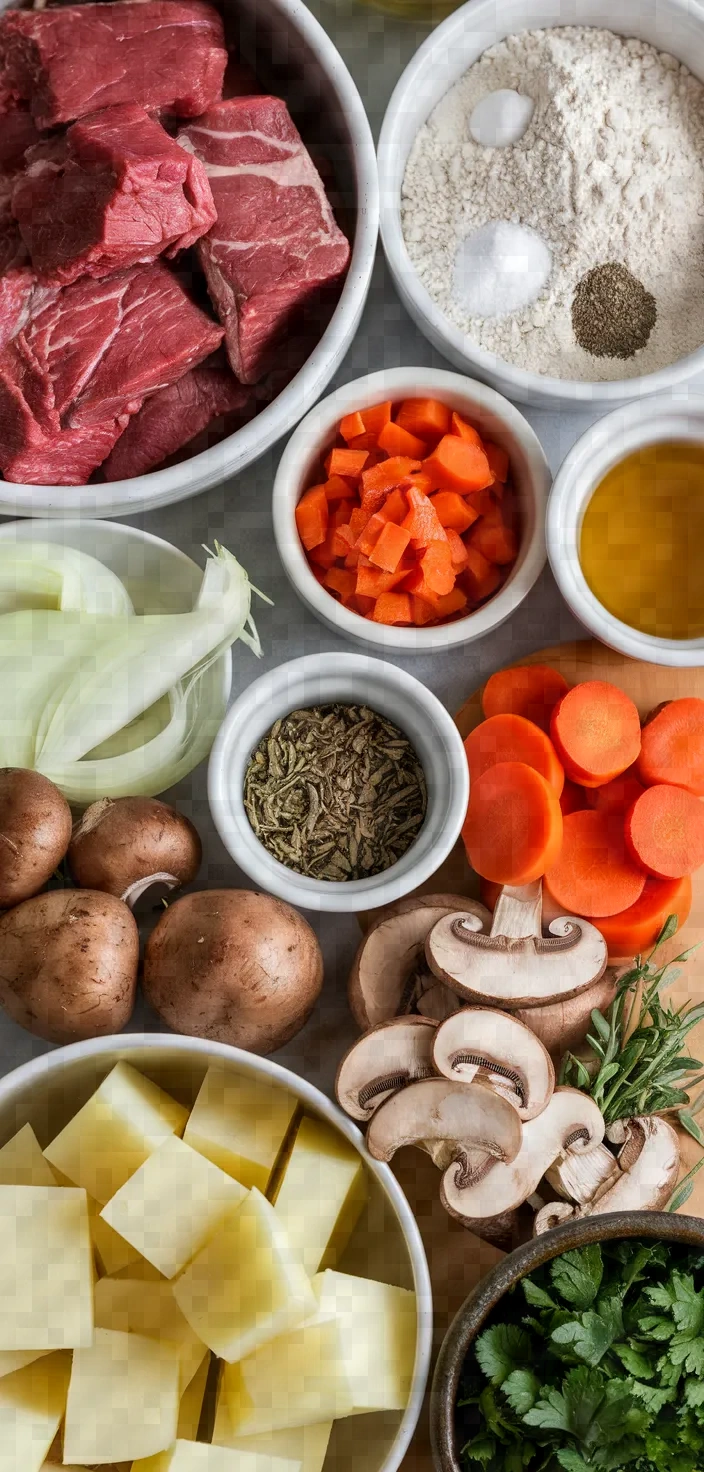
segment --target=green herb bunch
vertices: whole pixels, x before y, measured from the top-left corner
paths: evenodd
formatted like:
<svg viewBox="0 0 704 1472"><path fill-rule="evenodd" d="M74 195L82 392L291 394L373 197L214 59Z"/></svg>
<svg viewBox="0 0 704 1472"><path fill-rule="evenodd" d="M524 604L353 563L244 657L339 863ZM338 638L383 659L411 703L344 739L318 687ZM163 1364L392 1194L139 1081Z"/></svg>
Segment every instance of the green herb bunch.
<svg viewBox="0 0 704 1472"><path fill-rule="evenodd" d="M458 1399L458 1426L472 1432L461 1454L465 1472L596 1472L700 1472L704 1467L704 1257L692 1249L661 1243L624 1240L565 1253L523 1281L503 1299L489 1327L479 1336L465 1363Z"/></svg>

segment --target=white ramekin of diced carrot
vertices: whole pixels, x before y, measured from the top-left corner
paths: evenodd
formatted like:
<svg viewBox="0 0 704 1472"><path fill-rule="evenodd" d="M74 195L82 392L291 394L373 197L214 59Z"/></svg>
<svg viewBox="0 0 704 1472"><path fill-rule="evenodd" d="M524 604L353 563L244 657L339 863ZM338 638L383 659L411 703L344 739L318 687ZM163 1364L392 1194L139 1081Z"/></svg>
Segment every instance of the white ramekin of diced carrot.
<svg viewBox="0 0 704 1472"><path fill-rule="evenodd" d="M375 373L345 386L321 402L300 424L284 451L274 484L273 509L276 543L288 577L306 605L325 622L354 639L393 649L420 652L468 643L506 620L531 590L545 563L544 520L551 473L537 437L520 412L492 389L447 371L403 368Z"/></svg>

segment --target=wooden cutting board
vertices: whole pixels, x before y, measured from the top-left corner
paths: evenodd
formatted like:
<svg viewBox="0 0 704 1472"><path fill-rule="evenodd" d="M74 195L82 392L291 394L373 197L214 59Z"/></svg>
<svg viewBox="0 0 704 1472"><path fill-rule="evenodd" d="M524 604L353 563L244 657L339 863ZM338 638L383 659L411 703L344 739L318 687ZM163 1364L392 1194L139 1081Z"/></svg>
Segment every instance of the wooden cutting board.
<svg viewBox="0 0 704 1472"><path fill-rule="evenodd" d="M428 1157L418 1151L405 1151L397 1158L394 1169L416 1216L428 1255L434 1294L436 1346L441 1341L448 1324L468 1293L502 1256L500 1251L470 1234L447 1216L439 1202L437 1173ZM676 669L630 660L591 639L543 649L518 661L522 664L548 664L561 671L569 685L592 679L611 681L631 696L643 717L660 702L685 696L704 696L704 668ZM467 894L478 898L479 881L468 865L461 840L432 879L422 886L424 892ZM693 908L689 920L669 947L671 956L704 939L704 869L693 878ZM688 961L679 980L667 993L673 1004L704 1000L704 944L700 953ZM415 1440L403 1464L411 1472L431 1472L432 1465L425 1408ZM455 718L463 738L483 719L479 689L471 694ZM684 1211L704 1217L704 1168L694 1183L694 1191ZM699 1146L683 1131L681 1175L686 1173L700 1156ZM689 1053L704 1060L704 1022L689 1037Z"/></svg>

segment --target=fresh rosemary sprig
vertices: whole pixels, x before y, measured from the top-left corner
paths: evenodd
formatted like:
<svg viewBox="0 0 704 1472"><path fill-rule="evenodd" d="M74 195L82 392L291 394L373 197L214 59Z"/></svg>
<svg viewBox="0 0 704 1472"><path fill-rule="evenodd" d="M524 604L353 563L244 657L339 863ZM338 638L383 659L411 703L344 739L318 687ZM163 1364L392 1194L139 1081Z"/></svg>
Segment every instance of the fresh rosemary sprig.
<svg viewBox="0 0 704 1472"><path fill-rule="evenodd" d="M704 1091L692 1102L691 1091L704 1082L704 1074L692 1077L704 1064L686 1054L687 1035L704 1017L704 1003L672 1009L662 1004L661 994L680 974L675 968L689 957L697 947L690 948L662 967L655 960L657 951L677 931L677 917L670 915L647 960L637 956L633 967L619 979L616 997L605 1015L595 1009L591 1014L593 1030L587 1040L600 1063L593 1075L581 1060L568 1052L563 1059L559 1081L589 1092L600 1108L607 1124L619 1119L677 1110L680 1124L704 1147L704 1134L694 1117L704 1103ZM637 1018L632 1015L635 1006L639 1007Z"/></svg>

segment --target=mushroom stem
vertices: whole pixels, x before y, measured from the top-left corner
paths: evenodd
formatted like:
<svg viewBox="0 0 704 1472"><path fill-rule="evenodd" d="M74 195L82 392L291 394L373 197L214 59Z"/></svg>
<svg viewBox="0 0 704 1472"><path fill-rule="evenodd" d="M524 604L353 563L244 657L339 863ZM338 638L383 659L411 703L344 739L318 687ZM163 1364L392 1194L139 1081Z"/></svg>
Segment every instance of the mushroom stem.
<svg viewBox="0 0 704 1472"><path fill-rule="evenodd" d="M602 1144L586 1154L568 1154L552 1164L546 1172L546 1180L561 1198L578 1205L584 1205L594 1201L614 1184L619 1176L619 1165L609 1147Z"/></svg>

